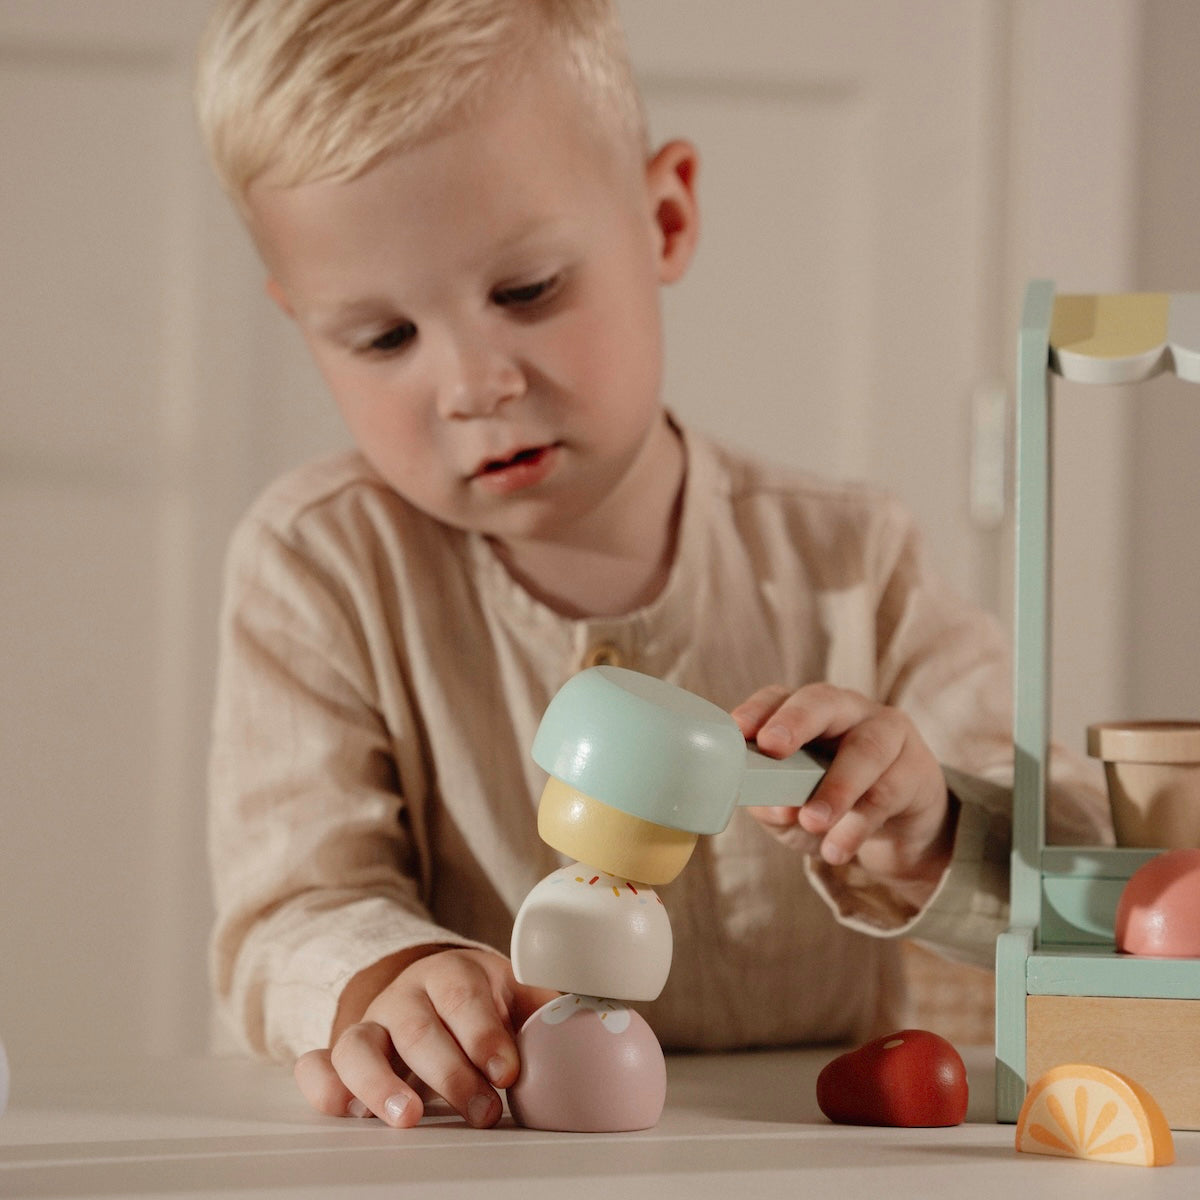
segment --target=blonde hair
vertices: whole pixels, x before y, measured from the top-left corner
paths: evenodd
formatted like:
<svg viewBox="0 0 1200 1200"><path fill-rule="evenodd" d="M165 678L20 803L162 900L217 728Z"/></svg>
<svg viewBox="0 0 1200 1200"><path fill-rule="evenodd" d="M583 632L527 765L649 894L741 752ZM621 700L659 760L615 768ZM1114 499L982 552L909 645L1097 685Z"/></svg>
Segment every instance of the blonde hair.
<svg viewBox="0 0 1200 1200"><path fill-rule="evenodd" d="M529 66L533 56L556 52L599 119L644 150L646 138L644 116L613 0L220 0L201 44L195 97L202 132L221 184L244 211L249 186L269 171L278 186L357 177L389 152L414 146L458 120L490 83Z"/></svg>

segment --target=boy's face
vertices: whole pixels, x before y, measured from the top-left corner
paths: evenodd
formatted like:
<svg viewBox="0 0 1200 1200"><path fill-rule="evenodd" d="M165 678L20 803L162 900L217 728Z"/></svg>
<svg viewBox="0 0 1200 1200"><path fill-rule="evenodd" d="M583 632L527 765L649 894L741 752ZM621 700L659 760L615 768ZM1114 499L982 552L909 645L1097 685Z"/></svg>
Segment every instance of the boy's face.
<svg viewBox="0 0 1200 1200"><path fill-rule="evenodd" d="M479 117L414 149L397 153L349 184L312 183L286 189L257 184L251 191L252 231L271 274L270 292L294 317L360 450L396 491L442 522L505 539L570 538L572 526L618 491L631 498L661 475L670 448L660 399L661 339L658 287L682 275L695 242L694 153L685 143L671 143L648 162L598 129L578 97L550 66L538 66L513 86L493 94Z"/></svg>

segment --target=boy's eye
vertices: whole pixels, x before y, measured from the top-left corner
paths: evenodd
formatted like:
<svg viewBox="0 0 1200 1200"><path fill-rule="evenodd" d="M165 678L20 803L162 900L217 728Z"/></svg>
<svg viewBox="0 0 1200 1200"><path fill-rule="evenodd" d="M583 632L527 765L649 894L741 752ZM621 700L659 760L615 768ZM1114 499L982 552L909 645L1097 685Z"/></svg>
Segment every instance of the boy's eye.
<svg viewBox="0 0 1200 1200"><path fill-rule="evenodd" d="M493 302L502 307L521 307L533 305L545 300L555 293L559 285L559 276L554 276L527 284L502 288L493 293Z"/></svg>
<svg viewBox="0 0 1200 1200"><path fill-rule="evenodd" d="M415 338L417 333L416 326L411 322L402 322L385 331L369 343L369 350L376 352L391 352L402 348Z"/></svg>

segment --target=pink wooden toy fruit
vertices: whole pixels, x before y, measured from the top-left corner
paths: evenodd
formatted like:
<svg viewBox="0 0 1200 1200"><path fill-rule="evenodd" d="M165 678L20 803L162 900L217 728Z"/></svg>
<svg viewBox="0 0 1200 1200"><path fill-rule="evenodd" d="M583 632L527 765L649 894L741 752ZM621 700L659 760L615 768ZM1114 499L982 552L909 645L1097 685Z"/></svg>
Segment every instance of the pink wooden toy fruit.
<svg viewBox="0 0 1200 1200"><path fill-rule="evenodd" d="M817 1105L832 1122L847 1124L910 1127L937 1127L959 1125L965 1118L968 1100L968 1083L963 1061L952 1044L940 1036L924 1030L908 1029L874 1040L829 1062L817 1080Z"/></svg>
<svg viewBox="0 0 1200 1200"><path fill-rule="evenodd" d="M510 1111L517 1124L534 1129L588 1133L629 1131L650 1128L658 1122L665 1102L666 1068L662 1050L651 1028L638 1013L617 1001L569 994L548 1002L527 1019L516 1039L522 1067L517 1081L507 1092Z"/></svg>
<svg viewBox="0 0 1200 1200"><path fill-rule="evenodd" d="M1114 931L1118 951L1144 956L1189 958L1200 957L1200 849L1175 849L1157 856L1134 872L1122 892L1116 912Z"/></svg>

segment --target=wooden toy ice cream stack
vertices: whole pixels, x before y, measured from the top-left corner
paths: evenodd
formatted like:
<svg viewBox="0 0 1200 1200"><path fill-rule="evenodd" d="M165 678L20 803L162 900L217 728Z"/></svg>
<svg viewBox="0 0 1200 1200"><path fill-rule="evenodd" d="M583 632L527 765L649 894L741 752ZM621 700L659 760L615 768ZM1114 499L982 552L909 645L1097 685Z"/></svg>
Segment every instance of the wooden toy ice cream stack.
<svg viewBox="0 0 1200 1200"><path fill-rule="evenodd" d="M629 1003L657 998L668 978L673 946L669 917L654 887L674 880L687 862L700 835L723 831L738 805L801 805L815 788L825 768L803 751L783 761L767 758L748 746L732 717L717 706L669 683L622 668L594 667L574 676L551 701L534 740L533 759L550 775L538 807L538 831L544 842L575 861L548 876L531 890L515 918L511 957L517 981L565 993L533 1014L518 1034L522 1073L507 1095L516 1122L537 1129L608 1132L648 1128L659 1120L666 1092L666 1061L653 1031Z"/></svg>

